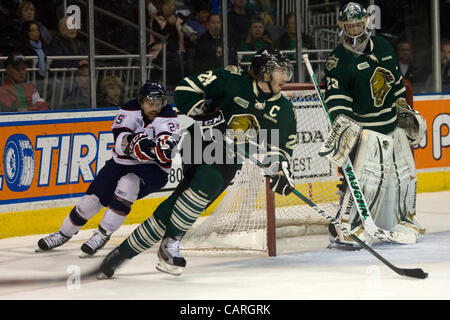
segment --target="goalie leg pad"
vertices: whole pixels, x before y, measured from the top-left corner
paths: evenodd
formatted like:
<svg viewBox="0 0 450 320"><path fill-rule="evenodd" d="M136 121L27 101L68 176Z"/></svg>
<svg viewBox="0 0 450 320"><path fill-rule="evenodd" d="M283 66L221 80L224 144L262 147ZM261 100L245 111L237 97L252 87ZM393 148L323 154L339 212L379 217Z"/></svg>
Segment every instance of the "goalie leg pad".
<svg viewBox="0 0 450 320"><path fill-rule="evenodd" d="M359 181L362 193L364 194L369 209L375 222L385 191L388 174L392 164L393 141L391 137L366 129L361 131L360 140L357 147L354 164L355 174ZM364 230L357 208L348 185L346 185L340 204L339 216L341 223L347 227L349 231L362 238L363 241L369 242L368 237ZM339 243L356 243L349 237L345 236L341 231L337 229ZM393 216L393 209L391 214Z"/></svg>
<svg viewBox="0 0 450 320"><path fill-rule="evenodd" d="M393 140L391 137L366 129L361 131L361 137L356 154L354 166L355 173L360 183L362 191L365 197L370 211L371 211L373 220L375 221L380 209L381 202L385 193L388 175L392 166Z"/></svg>
<svg viewBox="0 0 450 320"><path fill-rule="evenodd" d="M398 224L393 227L394 231L410 232L415 233L417 237L425 233L425 229L420 223L415 216L416 210L415 208L416 202L417 176L414 161L407 136L403 129L397 127L394 133L394 152L393 177L395 188L396 201L395 212Z"/></svg>

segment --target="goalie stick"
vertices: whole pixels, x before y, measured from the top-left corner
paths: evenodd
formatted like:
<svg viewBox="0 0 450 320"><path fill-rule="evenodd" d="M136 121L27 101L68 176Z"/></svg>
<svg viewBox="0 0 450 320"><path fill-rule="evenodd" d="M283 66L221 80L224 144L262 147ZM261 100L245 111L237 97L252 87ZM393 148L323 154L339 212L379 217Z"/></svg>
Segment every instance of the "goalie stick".
<svg viewBox="0 0 450 320"><path fill-rule="evenodd" d="M352 196L356 203L356 207L359 215L364 224L364 229L372 238L376 238L382 241L403 244L411 244L416 242L416 237L414 234L394 231L389 231L378 227L373 220L369 207L360 187L358 180L355 175L353 166L350 159L347 159L342 168L343 173L351 192ZM321 92L307 54L303 54L302 56L314 86L315 90L317 93L322 107L326 113L331 125L332 121L327 106Z"/></svg>
<svg viewBox="0 0 450 320"><path fill-rule="evenodd" d="M399 275L413 278L424 279L428 278L428 274L419 268L410 269L404 268L400 268L395 266L383 257L378 253L370 246L365 243L352 233L344 227L341 223L331 216L329 215L322 209L293 187L293 193L304 202L322 216L356 242L363 248L373 255L384 264ZM260 168L266 168L270 165L265 165L252 156L246 151L239 148L236 149L243 151L244 154L238 152L240 151L234 152L238 155L243 158L248 158ZM226 143L232 144L231 138L225 137Z"/></svg>

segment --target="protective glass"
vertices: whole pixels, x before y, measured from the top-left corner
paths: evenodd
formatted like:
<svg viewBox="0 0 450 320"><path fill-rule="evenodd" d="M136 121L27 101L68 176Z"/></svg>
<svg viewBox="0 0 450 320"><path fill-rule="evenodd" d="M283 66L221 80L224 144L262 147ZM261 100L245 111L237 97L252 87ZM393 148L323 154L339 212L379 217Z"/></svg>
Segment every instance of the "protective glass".
<svg viewBox="0 0 450 320"><path fill-rule="evenodd" d="M271 68L272 74L272 75L276 73L278 74L287 81L291 81L291 80L293 76L293 68L291 64L284 64L280 65L276 64Z"/></svg>
<svg viewBox="0 0 450 320"><path fill-rule="evenodd" d="M166 98L160 97L154 97L148 96L143 98L143 104L150 106L159 107L163 107L165 103Z"/></svg>

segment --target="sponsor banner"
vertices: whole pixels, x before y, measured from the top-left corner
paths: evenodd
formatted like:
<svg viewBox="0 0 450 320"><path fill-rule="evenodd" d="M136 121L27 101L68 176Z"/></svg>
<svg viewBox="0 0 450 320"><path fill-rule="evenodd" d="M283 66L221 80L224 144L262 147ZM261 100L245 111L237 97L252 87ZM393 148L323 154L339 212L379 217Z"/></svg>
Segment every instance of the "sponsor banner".
<svg viewBox="0 0 450 320"><path fill-rule="evenodd" d="M309 182L336 179L337 173L326 159L318 155L319 151L327 136L330 125L328 117L327 117L319 100L314 91L309 90L301 92L294 90L285 90L282 94L293 103L297 118L298 144L294 149L291 166L292 178L298 182ZM302 145L309 145L303 148Z"/></svg>
<svg viewBox="0 0 450 320"><path fill-rule="evenodd" d="M65 112L58 112L54 111L0 115L0 147L4 150L3 155L0 159L0 206L21 203L71 198L75 198L83 195L105 162L111 158L111 149L113 145L113 135L111 129L111 125L117 110L88 110ZM182 178L182 174L180 166L175 165L169 176L169 182L164 189L169 190L175 187Z"/></svg>
<svg viewBox="0 0 450 320"><path fill-rule="evenodd" d="M77 198L83 194L107 160L111 158L111 149L113 145L113 137L110 126L118 109L104 109L102 110L88 110L33 112L0 115L0 147L4 151L0 159L0 207L17 204L52 200ZM428 128L427 135L415 151L416 166L419 172L438 171L450 167L450 94L437 96L414 96L414 106L427 120ZM314 150L318 151L326 136L329 126L319 105L302 105L303 102L293 101L298 112L305 116L299 117L299 144L314 144L309 154L304 154L299 147L294 154L292 168L295 179L313 180L317 178L331 177L337 173L331 171L331 166L322 164L327 161L319 156ZM182 171L179 161L175 161L169 175L169 181L162 191L164 196L177 185L182 178ZM185 128L192 121L184 116L180 117L181 128ZM302 119L316 119L316 121L308 121L302 124Z"/></svg>
<svg viewBox="0 0 450 320"><path fill-rule="evenodd" d="M332 169L331 163L323 157L319 156L319 151L327 136L330 127L328 118L324 117L324 113L322 108L319 104L312 107L303 108L293 101L296 110L296 115L302 115L297 118L298 142L299 146L295 148L292 158L292 166L291 170L295 181L301 180L308 182L324 179L324 177L331 177L336 176L337 172ZM308 145L308 147L302 148L301 145Z"/></svg>
<svg viewBox="0 0 450 320"><path fill-rule="evenodd" d="M414 96L414 109L420 112L426 120L427 124L427 130L426 137L420 143L418 147L414 151L416 167L419 172L430 172L431 169L436 169L431 171L438 171L450 167L450 94L445 95L428 95Z"/></svg>

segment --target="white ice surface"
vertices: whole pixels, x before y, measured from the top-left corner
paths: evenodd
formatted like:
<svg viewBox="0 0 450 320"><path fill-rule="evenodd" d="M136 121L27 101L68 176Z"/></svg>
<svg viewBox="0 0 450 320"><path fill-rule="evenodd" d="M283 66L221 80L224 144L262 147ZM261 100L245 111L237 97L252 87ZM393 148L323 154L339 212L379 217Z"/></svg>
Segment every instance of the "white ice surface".
<svg viewBox="0 0 450 320"><path fill-rule="evenodd" d="M242 299L251 300L268 299L272 300L311 299L450 299L450 192L419 194L417 199L418 217L429 232L415 245L374 244L374 249L396 266L403 268L421 268L430 275L426 280L412 279L399 276L364 250L352 252L325 249L328 240L326 235L301 237L301 246L294 253L285 242L276 257L249 256L229 257L186 255L188 266L180 277L166 275L154 269L157 262L155 247L131 260L117 271L113 279L105 280L87 279L78 284L69 275L78 268L84 273L98 266L106 254L123 240L137 226L123 226L113 237L106 247L93 258L81 259L79 247L91 234L91 230L82 231L67 244L49 252L35 253L36 244L41 235L12 238L0 240L0 300L17 299L90 299L214 300ZM28 280L67 278L59 282L30 281Z"/></svg>

